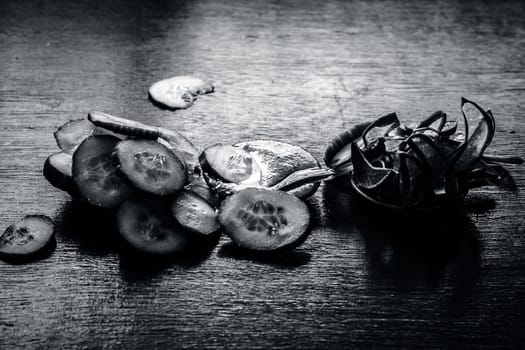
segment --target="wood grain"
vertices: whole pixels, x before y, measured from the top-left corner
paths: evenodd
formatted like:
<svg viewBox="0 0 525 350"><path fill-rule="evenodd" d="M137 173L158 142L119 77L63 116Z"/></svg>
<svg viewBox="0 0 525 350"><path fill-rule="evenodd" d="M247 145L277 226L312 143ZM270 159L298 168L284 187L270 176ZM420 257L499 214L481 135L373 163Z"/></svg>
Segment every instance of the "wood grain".
<svg viewBox="0 0 525 350"><path fill-rule="evenodd" d="M57 149L52 134L55 128L70 119L84 117L94 109L181 131L200 148L216 142L234 142L258 138L287 141L305 147L321 159L328 141L348 126L395 111L407 122L414 122L438 109L457 116L462 94L494 112L498 129L490 152L525 156L525 111L525 3L490 1L289 1L279 2L199 0L195 1L1 1L0 2L0 159L1 215L5 226L28 213L42 213L55 218L58 224L58 248L48 259L28 265L0 264L0 348L120 348L124 349L165 348L411 348L520 348L524 341L525 285L524 198L525 172L517 167L510 167L520 191L511 194L492 187L472 193L468 210L409 217L378 211L356 200L344 183L325 184L309 202L316 218L316 226L306 243L289 256L272 258L245 256L221 238L217 245L190 258L159 264L121 252L110 215L77 204L47 184L41 173L44 159ZM213 79L217 92L201 97L190 109L173 112L158 109L147 100L147 88L156 81L180 73Z"/></svg>

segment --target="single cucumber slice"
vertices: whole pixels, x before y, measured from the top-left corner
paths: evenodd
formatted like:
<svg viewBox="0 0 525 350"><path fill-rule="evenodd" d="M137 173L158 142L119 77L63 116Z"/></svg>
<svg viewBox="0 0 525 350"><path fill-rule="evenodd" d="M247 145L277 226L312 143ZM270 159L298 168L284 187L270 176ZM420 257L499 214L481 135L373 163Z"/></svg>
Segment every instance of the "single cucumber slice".
<svg viewBox="0 0 525 350"><path fill-rule="evenodd" d="M24 261L37 259L50 249L54 248L55 244L54 231L54 223L49 217L41 215L27 215L19 221L10 225L0 237L0 258L10 261Z"/></svg>
<svg viewBox="0 0 525 350"><path fill-rule="evenodd" d="M179 227L165 206L158 202L144 199L130 199L122 204L117 213L117 225L120 233L124 240L137 250L144 253L156 255L165 255L177 253L182 251L189 245L189 239L183 229Z"/></svg>
<svg viewBox="0 0 525 350"><path fill-rule="evenodd" d="M171 109L182 109L190 107L193 104L195 95L213 92L214 88L212 84L208 82L198 78L187 76L178 76L166 79L157 82L152 85L148 91L150 99L155 103Z"/></svg>
<svg viewBox="0 0 525 350"><path fill-rule="evenodd" d="M250 154L241 148L228 145L216 144L204 150L200 155L199 160L203 171L216 178L225 182L240 184L256 185L261 183L261 171L260 167Z"/></svg>
<svg viewBox="0 0 525 350"><path fill-rule="evenodd" d="M218 231L220 227L217 218L217 214L215 210L208 202L198 195L189 191L182 191L175 199L171 206L171 210L173 215L179 224L188 230L199 235L208 236Z"/></svg>
<svg viewBox="0 0 525 350"><path fill-rule="evenodd" d="M227 198L222 204L219 215L219 222L225 231L235 243L244 248L257 251L273 251L296 247L304 242L309 232L310 214L306 204L293 195L281 191L258 188L249 188L240 191Z"/></svg>
<svg viewBox="0 0 525 350"><path fill-rule="evenodd" d="M131 139L120 142L116 147L114 154L118 165L119 173L135 187L143 191L160 196L174 193L180 190L187 182L187 176L185 164L176 156L174 152L158 142L150 140Z"/></svg>
<svg viewBox="0 0 525 350"><path fill-rule="evenodd" d="M79 191L88 202L96 206L107 208L116 208L132 194L129 188L116 173L117 170L114 164L112 154L117 144L120 140L114 136L106 135L91 136L84 140L75 152L73 156L72 171L74 181Z"/></svg>
<svg viewBox="0 0 525 350"><path fill-rule="evenodd" d="M66 153L73 154L76 149L84 139L94 134L97 128L92 123L85 119L78 119L76 120L72 120L66 123L61 126L54 132L54 136L56 140L58 147Z"/></svg>
<svg viewBox="0 0 525 350"><path fill-rule="evenodd" d="M189 191L194 193L202 198L209 204L216 209L220 206L221 202L217 195L210 189L203 178L199 177L195 177L193 181L186 186L185 185L185 189Z"/></svg>
<svg viewBox="0 0 525 350"><path fill-rule="evenodd" d="M72 176L72 156L65 152L59 152L51 155L45 161L43 169L43 174L50 184L57 188L67 192L72 196L78 196L79 192Z"/></svg>

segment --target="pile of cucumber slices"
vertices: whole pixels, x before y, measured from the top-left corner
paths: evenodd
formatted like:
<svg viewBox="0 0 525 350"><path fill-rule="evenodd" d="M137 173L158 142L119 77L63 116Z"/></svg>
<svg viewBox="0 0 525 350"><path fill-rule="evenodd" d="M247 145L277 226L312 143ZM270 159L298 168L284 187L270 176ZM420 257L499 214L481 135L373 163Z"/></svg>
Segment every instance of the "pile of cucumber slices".
<svg viewBox="0 0 525 350"><path fill-rule="evenodd" d="M322 170L314 157L302 148L277 141L257 140L229 145L215 144L199 152L187 138L177 132L98 112L91 112L86 119L73 120L59 127L54 134L60 151L49 156L45 162L43 172L45 177L53 186L67 192L74 198L115 213L116 223L121 236L134 250L153 255L171 255L184 251L191 243L225 233L240 247L255 251L275 251L293 248L304 242L310 230L310 213L308 207L299 197L304 198L314 193L319 184L299 181L291 187L289 176L301 171ZM290 192L278 190L285 183Z"/></svg>

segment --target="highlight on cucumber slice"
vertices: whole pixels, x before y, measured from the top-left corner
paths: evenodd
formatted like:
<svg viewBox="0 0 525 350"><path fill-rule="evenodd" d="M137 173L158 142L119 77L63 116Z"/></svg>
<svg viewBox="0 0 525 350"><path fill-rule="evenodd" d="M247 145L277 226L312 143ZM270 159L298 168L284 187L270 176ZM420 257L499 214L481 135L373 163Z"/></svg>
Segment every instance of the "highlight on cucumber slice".
<svg viewBox="0 0 525 350"><path fill-rule="evenodd" d="M163 107L174 109L182 109L190 107L193 103L195 95L203 94L213 92L214 88L211 83L198 78L187 76L177 76L159 81L153 84L148 91L150 99Z"/></svg>
<svg viewBox="0 0 525 350"><path fill-rule="evenodd" d="M175 193L181 189L187 182L187 176L185 164L177 157L175 153L163 145L155 141L138 139L131 139L119 142L115 149L114 154L119 172L132 186L149 193L161 196Z"/></svg>
<svg viewBox="0 0 525 350"><path fill-rule="evenodd" d="M75 150L80 144L83 140L95 133L96 127L92 123L85 119L78 119L67 122L61 126L54 132L54 136L56 140L58 147L66 153L73 154Z"/></svg>
<svg viewBox="0 0 525 350"><path fill-rule="evenodd" d="M0 236L0 258L9 261L26 261L38 259L55 247L54 227L54 223L49 217L42 215L28 215L17 222L10 225Z"/></svg>
<svg viewBox="0 0 525 350"><path fill-rule="evenodd" d="M221 226L234 242L241 247L256 251L273 251L293 248L303 243L308 236L310 223L310 214L306 204L293 195L280 191L261 188L247 188L232 195L225 200L220 208L219 219Z"/></svg>
<svg viewBox="0 0 525 350"><path fill-rule="evenodd" d="M182 252L189 244L189 239L186 232L180 227L177 224L164 203L145 199L133 198L123 203L120 207L117 213L117 226L120 234L125 241L132 247L140 252L155 255L167 255Z"/></svg>
<svg viewBox="0 0 525 350"><path fill-rule="evenodd" d="M45 162L43 168L43 175L51 185L68 193L72 196L78 196L79 192L72 176L72 156L65 152L60 152L50 155Z"/></svg>
<svg viewBox="0 0 525 350"><path fill-rule="evenodd" d="M117 171L112 155L116 145L120 140L114 136L106 135L95 135L89 137L80 144L73 156L72 169L73 179L81 195L90 203L96 206L107 208L116 208L132 194L129 188L116 173Z"/></svg>
<svg viewBox="0 0 525 350"><path fill-rule="evenodd" d="M261 168L250 154L241 148L228 145L216 144L205 149L200 155L199 160L203 171L214 177L225 182L254 185L260 184L261 180Z"/></svg>
<svg viewBox="0 0 525 350"><path fill-rule="evenodd" d="M201 236L208 236L218 231L220 227L215 209L205 200L195 193L186 190L177 195L177 196L171 205L171 212L179 224L186 229Z"/></svg>

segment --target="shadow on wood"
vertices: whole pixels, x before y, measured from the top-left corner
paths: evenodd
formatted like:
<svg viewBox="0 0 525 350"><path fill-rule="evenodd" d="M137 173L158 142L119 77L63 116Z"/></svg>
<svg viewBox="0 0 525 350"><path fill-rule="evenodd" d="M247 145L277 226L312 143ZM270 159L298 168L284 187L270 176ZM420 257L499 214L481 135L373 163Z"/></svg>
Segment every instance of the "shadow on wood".
<svg viewBox="0 0 525 350"><path fill-rule="evenodd" d="M391 284L402 287L411 287L422 285L438 288L445 276L450 277L452 285L461 293L467 292L479 277L480 271L480 245L477 228L468 216L467 207L452 207L430 212L402 212L381 208L364 200L339 183L332 182L325 186L324 194L329 224L339 233L358 232L362 237L365 246L367 265L371 284ZM471 204L476 211L487 210L493 207L493 202L484 198L471 198Z"/></svg>

